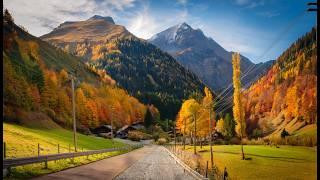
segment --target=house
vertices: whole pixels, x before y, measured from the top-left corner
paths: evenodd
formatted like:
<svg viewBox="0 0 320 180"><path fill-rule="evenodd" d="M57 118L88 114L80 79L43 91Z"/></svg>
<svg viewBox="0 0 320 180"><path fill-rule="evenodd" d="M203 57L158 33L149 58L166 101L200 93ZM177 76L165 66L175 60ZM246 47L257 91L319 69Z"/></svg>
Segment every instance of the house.
<svg viewBox="0 0 320 180"><path fill-rule="evenodd" d="M128 133L129 131L138 130L144 129L144 127L143 122L135 122L137 123L133 123L132 125L126 125L119 129L116 133L116 137L124 139L128 137Z"/></svg>
<svg viewBox="0 0 320 180"><path fill-rule="evenodd" d="M146 128L144 127L144 123L142 122L136 122L131 125L134 129L139 130Z"/></svg>
<svg viewBox="0 0 320 180"><path fill-rule="evenodd" d="M127 125L125 125L116 132L116 136L117 138L126 139L128 136L128 132L133 130L137 130L131 126Z"/></svg>
<svg viewBox="0 0 320 180"><path fill-rule="evenodd" d="M101 126L100 126L91 130L92 133L95 134L107 133L111 132L112 126L110 125L103 125Z"/></svg>

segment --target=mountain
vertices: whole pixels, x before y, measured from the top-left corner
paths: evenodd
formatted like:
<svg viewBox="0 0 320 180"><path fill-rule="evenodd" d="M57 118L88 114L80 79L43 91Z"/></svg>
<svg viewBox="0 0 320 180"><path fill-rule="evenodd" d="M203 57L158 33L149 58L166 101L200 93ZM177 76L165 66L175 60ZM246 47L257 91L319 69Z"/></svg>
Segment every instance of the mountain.
<svg viewBox="0 0 320 180"><path fill-rule="evenodd" d="M124 90L116 86L114 81L105 71L97 70L85 64L78 58L72 55L68 54L44 41L31 35L25 30L16 25L8 11L6 9L3 22L3 64L4 68L3 87L3 110L4 114L3 119L8 122L14 122L27 125L47 125L55 122L64 127L72 128L72 92L70 79L72 74L76 77L75 86L76 113L77 127L83 132L89 128L93 128L105 124L110 124L112 118L117 120L113 123L117 127L139 121L143 121L147 106L141 103L135 98L131 96Z"/></svg>
<svg viewBox="0 0 320 180"><path fill-rule="evenodd" d="M148 41L170 54L180 62L185 67L192 71L206 84L214 90L218 91L227 86L232 82L232 65L231 61L232 53L227 51L215 41L211 38L205 36L203 32L199 29L194 29L189 25L185 23L182 23L169 28L151 37ZM242 80L244 84L250 83L253 80L263 72L270 67L270 63L254 64L247 58L241 55L241 68L243 73L249 68L255 69Z"/></svg>
<svg viewBox="0 0 320 180"><path fill-rule="evenodd" d="M269 71L256 82L251 87L244 91L244 96L245 114L247 122L247 131L250 135L255 129L270 137L275 136L279 138L282 131L284 129L289 132L290 135L311 135L316 136L317 108L317 58L316 35L316 29L314 28L290 46L276 61Z"/></svg>
<svg viewBox="0 0 320 180"><path fill-rule="evenodd" d="M83 61L98 69L104 69L114 79L118 82L118 85L128 90L129 93L136 97L141 101L148 104L153 104L159 109L162 119L167 118L174 119L181 105L183 99L188 98L194 91L203 92L204 85L195 74L186 69L171 56L153 45L144 40L138 38L127 31L125 27L112 23L109 17L94 16L84 21L70 22L63 23L48 34L41 36L42 39L65 51L75 55L81 57Z"/></svg>

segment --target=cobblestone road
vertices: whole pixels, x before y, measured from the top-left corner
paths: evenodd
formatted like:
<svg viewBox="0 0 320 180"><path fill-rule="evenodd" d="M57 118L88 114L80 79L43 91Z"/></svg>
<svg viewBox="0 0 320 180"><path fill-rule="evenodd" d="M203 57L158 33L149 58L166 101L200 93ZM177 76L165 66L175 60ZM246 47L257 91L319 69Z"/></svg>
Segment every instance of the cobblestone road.
<svg viewBox="0 0 320 180"><path fill-rule="evenodd" d="M194 178L186 172L184 172L183 168L177 164L175 162L172 158L164 148L160 146L150 146L150 152L144 157L135 163L115 178L117 180L128 180L132 179L137 180L181 180L190 180Z"/></svg>

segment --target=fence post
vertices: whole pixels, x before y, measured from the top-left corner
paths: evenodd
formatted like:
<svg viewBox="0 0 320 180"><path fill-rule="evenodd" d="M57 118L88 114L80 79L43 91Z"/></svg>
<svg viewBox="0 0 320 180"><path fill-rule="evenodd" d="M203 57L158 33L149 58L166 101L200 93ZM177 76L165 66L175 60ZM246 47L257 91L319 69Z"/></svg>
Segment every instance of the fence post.
<svg viewBox="0 0 320 180"><path fill-rule="evenodd" d="M69 154L71 152L71 148L69 143Z"/></svg>
<svg viewBox="0 0 320 180"><path fill-rule="evenodd" d="M38 142L38 156L40 156L40 144Z"/></svg>
<svg viewBox="0 0 320 180"><path fill-rule="evenodd" d="M6 143L4 141L3 146L3 158L6 159Z"/></svg>
<svg viewBox="0 0 320 180"><path fill-rule="evenodd" d="M60 147L58 143L58 155L60 152Z"/></svg>
<svg viewBox="0 0 320 180"><path fill-rule="evenodd" d="M45 169L48 169L48 159L46 157L45 165Z"/></svg>
<svg viewBox="0 0 320 180"><path fill-rule="evenodd" d="M206 163L206 172L205 176L207 179L208 175L208 160Z"/></svg>

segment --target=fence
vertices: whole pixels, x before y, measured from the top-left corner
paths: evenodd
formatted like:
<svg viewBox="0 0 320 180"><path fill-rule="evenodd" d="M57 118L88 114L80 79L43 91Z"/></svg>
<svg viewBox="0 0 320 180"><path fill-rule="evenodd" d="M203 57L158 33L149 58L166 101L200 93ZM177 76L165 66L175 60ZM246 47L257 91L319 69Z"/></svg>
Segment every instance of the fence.
<svg viewBox="0 0 320 180"><path fill-rule="evenodd" d="M93 150L81 152L65 153L58 154L42 155L37 156L33 157L18 158L10 159L4 159L3 162L3 169L6 169L12 167L30 164L36 163L40 163L44 162L45 164L46 169L48 161L58 160L62 159L73 158L83 156L87 156L91 155L104 153L109 152L134 149L142 147L142 145L132 145L130 146L126 146L122 147L112 148L97 150Z"/></svg>
<svg viewBox="0 0 320 180"><path fill-rule="evenodd" d="M177 144L175 149L175 145L170 145L164 146L168 149L167 150L174 154L178 159L177 162L180 160L184 165L189 167L183 167L189 171L188 168L189 168L194 172L190 172L197 175L195 176L198 176L198 179L224 179L224 172L219 171L217 167L216 166L210 167L208 161L200 156L201 155L194 155L193 152L189 152L184 150L182 150L182 146Z"/></svg>

